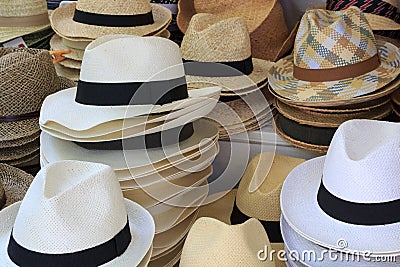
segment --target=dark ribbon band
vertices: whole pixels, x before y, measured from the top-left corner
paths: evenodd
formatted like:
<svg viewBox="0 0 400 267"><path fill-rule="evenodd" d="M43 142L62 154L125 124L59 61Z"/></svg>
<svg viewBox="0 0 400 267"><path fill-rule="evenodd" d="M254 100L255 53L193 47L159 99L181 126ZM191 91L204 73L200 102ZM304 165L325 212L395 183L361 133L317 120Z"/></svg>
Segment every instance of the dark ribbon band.
<svg viewBox="0 0 400 267"><path fill-rule="evenodd" d="M119 15L99 14L87 12L75 9L75 12L73 17L73 21L85 24L91 25L111 27L132 27L148 25L153 24L154 22L152 11L144 14L126 15Z"/></svg>
<svg viewBox="0 0 400 267"><path fill-rule="evenodd" d="M4 116L0 117L0 122L13 122L25 120L30 119L37 118L40 116L40 112L33 112L29 113L17 115Z"/></svg>
<svg viewBox="0 0 400 267"><path fill-rule="evenodd" d="M154 105L156 104L161 105L184 99L188 97L187 86L185 77L163 81L140 82L122 83L99 83L80 81L78 83L77 91L75 101L81 104L100 106L131 105L144 105L149 104Z"/></svg>
<svg viewBox="0 0 400 267"><path fill-rule="evenodd" d="M132 238L128 221L124 228L112 239L95 247L76 252L64 254L46 254L26 249L16 242L11 233L7 251L10 258L15 264L21 267L52 267L56 266L60 267L81 266L93 267L102 265L109 262L122 255L128 247Z"/></svg>
<svg viewBox="0 0 400 267"><path fill-rule="evenodd" d="M238 95L233 95L235 96L220 96L219 101L227 103L228 102L234 101L237 100L242 99L242 96Z"/></svg>
<svg viewBox="0 0 400 267"><path fill-rule="evenodd" d="M75 142L78 146L91 150L120 150L124 149L128 150L139 149L147 149L160 147L172 145L182 141L186 140L192 136L194 131L193 124L189 122L188 124L174 128L166 130L162 132L158 132L146 135L129 138L122 140L109 141L101 142Z"/></svg>
<svg viewBox="0 0 400 267"><path fill-rule="evenodd" d="M395 223L400 223L400 199L387 202L377 203L357 203L344 200L334 195L328 191L322 181L317 196L317 200L320 207L326 214L335 219L346 223L360 225L365 225L369 226L374 225L383 225Z"/></svg>
<svg viewBox="0 0 400 267"><path fill-rule="evenodd" d="M2 187L1 191L0 206L0 210L5 206L6 202L6 197L4 189Z"/></svg>
<svg viewBox="0 0 400 267"><path fill-rule="evenodd" d="M380 61L379 56L377 53L376 55L364 61L354 64L335 68L325 69L306 69L293 65L293 76L300 80L312 82L321 82L336 81L345 79L352 78L365 74L374 70L380 66Z"/></svg>
<svg viewBox="0 0 400 267"><path fill-rule="evenodd" d="M186 75L208 77L231 77L251 74L253 72L253 68L252 57L250 57L240 61L222 62L203 62L188 60L184 59L184 63L185 71Z"/></svg>
<svg viewBox="0 0 400 267"><path fill-rule="evenodd" d="M280 228L280 222L278 221L264 221L260 220L260 221L267 233L269 241L273 243L283 243L283 239ZM234 224L241 224L247 221L250 217L242 213L238 207L237 208L236 202L235 202L231 216L231 223Z"/></svg>

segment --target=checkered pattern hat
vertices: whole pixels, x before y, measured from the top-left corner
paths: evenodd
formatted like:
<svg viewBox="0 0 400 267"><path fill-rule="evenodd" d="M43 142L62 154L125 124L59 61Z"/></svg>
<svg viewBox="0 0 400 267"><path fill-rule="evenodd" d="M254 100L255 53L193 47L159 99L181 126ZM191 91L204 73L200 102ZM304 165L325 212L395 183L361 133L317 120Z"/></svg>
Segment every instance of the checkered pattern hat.
<svg viewBox="0 0 400 267"><path fill-rule="evenodd" d="M269 81L271 89L278 95L289 100L309 102L320 102L344 100L371 93L387 85L395 79L400 72L400 53L397 47L387 42L376 40L364 14L355 6L342 11L329 11L320 9L310 10L306 12L302 19L297 33L293 55L287 57L277 62L270 72Z"/></svg>

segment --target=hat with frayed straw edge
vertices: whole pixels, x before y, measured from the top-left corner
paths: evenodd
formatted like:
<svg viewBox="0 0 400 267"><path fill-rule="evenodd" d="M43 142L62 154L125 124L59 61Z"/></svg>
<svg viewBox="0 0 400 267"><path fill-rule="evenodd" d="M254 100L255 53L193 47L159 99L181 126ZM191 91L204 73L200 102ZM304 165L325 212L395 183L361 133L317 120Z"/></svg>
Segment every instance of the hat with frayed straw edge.
<svg viewBox="0 0 400 267"><path fill-rule="evenodd" d="M142 36L159 30L165 26L170 21L172 16L170 11L166 8L156 4L152 4L147 0L119 0L111 2L104 0L79 0L78 2L63 6L58 8L53 11L50 18L51 24L54 30L63 36L70 37L80 37L94 39L105 35L114 34L130 34Z"/></svg>
<svg viewBox="0 0 400 267"><path fill-rule="evenodd" d="M186 33L191 19L197 13L208 13L217 15L223 18L241 17L245 22L250 33L251 43L252 55L257 58L275 61L282 46L289 34L289 31L286 25L285 19L282 7L278 0L267 1L259 0L253 0L250 2L244 2L240 3L232 0L226 1L214 1L212 2L204 0L180 0L178 3L179 10L177 18L177 22L178 26L182 32Z"/></svg>
<svg viewBox="0 0 400 267"><path fill-rule="evenodd" d="M225 19L216 15L210 14L196 14L191 21L182 42L181 46L182 58L186 61L185 65L185 69L189 82L195 81L196 82L203 81L213 83L224 87L222 90L235 91L249 87L254 84L258 85L266 81L269 70L272 66L272 62L252 57L250 39L245 21L238 17Z"/></svg>
<svg viewBox="0 0 400 267"><path fill-rule="evenodd" d="M17 168L13 167L9 165L0 163L0 183L4 190L4 194L5 198L4 207L6 207L16 202L21 201L24 197L30 185L34 178L33 176ZM0 207L1 210L1 204Z"/></svg>
<svg viewBox="0 0 400 267"><path fill-rule="evenodd" d="M397 78L400 72L400 53L398 48L389 43L376 40L364 15L357 7L351 7L343 11L328 11L320 9L307 11L302 18L296 38L294 51L292 55L278 61L271 70L268 78L271 87L274 92L284 98L303 103L316 103L321 105L338 100L347 100L371 93L387 85Z"/></svg>
<svg viewBox="0 0 400 267"><path fill-rule="evenodd" d="M400 163L400 124L370 120L351 120L344 123L339 127L334 136L326 156L315 158L304 163L295 168L288 176L283 186L281 196L281 203L282 213L290 227L303 237L323 247L348 252L362 252L369 251L371 255L390 255L399 254L400 212L399 214L400 186L398 176L398 167ZM345 240L346 247L340 246L343 242L338 243L338 239ZM303 187L298 184L308 185Z"/></svg>
<svg viewBox="0 0 400 267"><path fill-rule="evenodd" d="M188 235L183 248L180 264L181 267L212 266L240 266L244 267L267 266L275 266L274 262L268 260L264 262L258 259L257 253L265 248L266 245L270 251L271 247L267 235L261 223L257 220L252 218L240 225L229 225L212 218L204 217L198 219L192 227Z"/></svg>
<svg viewBox="0 0 400 267"><path fill-rule="evenodd" d="M42 266L58 266L67 263L76 266L135 266L141 262L151 246L154 235L154 223L152 217L145 209L134 202L124 199L120 190L119 185L111 168L102 164L73 161L62 161L46 166L37 174L22 202L13 205L1 211L0 244L2 244L0 251L3 266L28 265L33 261ZM27 264L26 253L31 262ZM109 249L110 245L118 249ZM43 230L43 225L47 227Z"/></svg>
<svg viewBox="0 0 400 267"><path fill-rule="evenodd" d="M1 8L0 11L0 43L28 34L40 31L50 27L50 23L47 8L47 4L45 0L34 0L30 1L24 0L14 0L16 1L1 0L0 3Z"/></svg>

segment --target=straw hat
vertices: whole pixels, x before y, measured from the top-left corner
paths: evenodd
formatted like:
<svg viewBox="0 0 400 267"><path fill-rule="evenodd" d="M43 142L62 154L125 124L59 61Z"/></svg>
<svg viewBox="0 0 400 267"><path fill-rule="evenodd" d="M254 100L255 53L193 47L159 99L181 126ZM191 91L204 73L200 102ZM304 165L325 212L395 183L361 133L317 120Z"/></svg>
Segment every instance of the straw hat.
<svg viewBox="0 0 400 267"><path fill-rule="evenodd" d="M373 255L387 255L399 253L399 232L400 222L398 208L398 202L400 198L398 172L398 166L400 162L399 124L395 123L366 120L352 120L342 124L336 132L329 148L327 155L310 160L296 167L288 176L282 188L281 199L282 213L290 226L301 236L321 246L348 252L357 252L368 251Z"/></svg>
<svg viewBox="0 0 400 267"><path fill-rule="evenodd" d="M237 191L237 189L233 189L228 192L219 192L214 194L224 195L216 200L206 205L200 206L199 211L198 218L204 217L208 217L216 219L227 224L231 224L230 216L232 212ZM216 199L216 195L211 195L210 198L212 199Z"/></svg>
<svg viewBox="0 0 400 267"><path fill-rule="evenodd" d="M94 1L88 0L79 0L76 4L74 3L57 8L52 13L50 19L53 29L62 36L88 38L93 39L110 34L129 34L142 36L158 31L170 22L171 18L171 12L166 8L156 4L152 4L147 0L116 0L111 3L106 0L98 0Z"/></svg>
<svg viewBox="0 0 400 267"><path fill-rule="evenodd" d="M157 267L161 266L166 267L174 267L178 263L181 256L182 249L184 244L183 239L179 244L170 250L162 256L153 260L149 263L148 267Z"/></svg>
<svg viewBox="0 0 400 267"><path fill-rule="evenodd" d="M65 58L82 61L84 52L84 50L82 50L74 48L69 47L65 45L64 44L61 37L56 34L54 34L50 41L50 45L53 50L71 50L71 53L67 54L64 54Z"/></svg>
<svg viewBox="0 0 400 267"><path fill-rule="evenodd" d="M76 69L66 68L58 63L54 65L58 76L64 77L71 80L75 82L79 82L80 70ZM72 86L73 87L77 85Z"/></svg>
<svg viewBox="0 0 400 267"><path fill-rule="evenodd" d="M29 1L25 0L19 0L13 1L1 0L0 3L1 8L0 11L0 43L25 35L43 30L50 27L50 23L47 10L47 4L45 0L33 0Z"/></svg>
<svg viewBox="0 0 400 267"><path fill-rule="evenodd" d="M182 32L186 33L192 17L197 13L208 13L217 15L223 18L241 17L245 22L250 33L251 43L251 52L254 57L274 61L277 59L279 51L289 34L289 31L286 25L282 8L278 0L269 1L257 0L252 0L251 2L223 1L213 1L213 2L202 0L180 0L178 3L179 10L177 18L177 22L178 26Z"/></svg>
<svg viewBox="0 0 400 267"><path fill-rule="evenodd" d="M56 266L67 263L77 266L83 263L88 266L135 266L140 263L147 253L151 245L154 235L154 223L149 213L139 205L123 198L114 174L110 167L101 164L73 161L63 161L54 164L50 164L39 172L32 183L23 201L15 204L0 212L0 216L2 223L0 229L1 257L3 266L27 265L27 253L30 261L43 265L44 261L48 265ZM110 244L118 249L114 250L107 248ZM69 257L55 257L52 255L65 255Z"/></svg>
<svg viewBox="0 0 400 267"><path fill-rule="evenodd" d="M375 91L391 83L400 74L400 68L396 67L400 62L400 54L398 48L389 43L376 40L364 15L357 7L351 7L343 11L328 11L320 9L307 11L303 17L297 34L294 52L294 56L289 56L277 62L270 72L269 82L273 92L288 100L300 102L304 105L315 104L323 105L337 101L342 101L362 96ZM335 51L334 55L329 51ZM314 42L308 40L319 40Z"/></svg>
<svg viewBox="0 0 400 267"><path fill-rule="evenodd" d="M0 205L0 209L4 206L6 207L16 202L21 201L24 197L33 179L33 176L19 169L6 164L0 164L0 186L0 202L4 205Z"/></svg>
<svg viewBox="0 0 400 267"><path fill-rule="evenodd" d="M67 68L72 69L76 69L80 70L81 69L82 61L67 58L57 63Z"/></svg>
<svg viewBox="0 0 400 267"><path fill-rule="evenodd" d="M200 266L253 266L275 266L274 261L260 261L257 256L257 252L266 246L271 249L269 241L264 229L260 222L255 219L251 219L244 223L239 225L229 225L212 218L203 217L197 220L189 232L183 248L180 264L181 267L189 266L193 267Z"/></svg>
<svg viewBox="0 0 400 267"><path fill-rule="evenodd" d="M252 58L250 38L248 32L246 24L240 17L225 19L216 15L208 14L197 14L192 18L187 31L182 41L181 47L182 57L186 61L185 70L188 77L188 81L199 81L208 82L223 86L225 91L235 91L249 87L254 84L258 85L266 81L268 72L272 66L271 62L257 58Z"/></svg>

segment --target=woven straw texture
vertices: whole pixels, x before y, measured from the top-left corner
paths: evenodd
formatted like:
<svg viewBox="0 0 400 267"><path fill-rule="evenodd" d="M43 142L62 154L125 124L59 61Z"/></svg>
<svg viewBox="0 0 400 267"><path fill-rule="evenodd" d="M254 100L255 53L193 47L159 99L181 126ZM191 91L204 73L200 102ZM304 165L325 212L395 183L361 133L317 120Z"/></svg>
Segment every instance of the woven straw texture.
<svg viewBox="0 0 400 267"><path fill-rule="evenodd" d="M0 164L0 182L3 186L5 192L6 198L6 206L8 206L23 199L30 185L33 180L33 176L21 170L6 164Z"/></svg>
<svg viewBox="0 0 400 267"><path fill-rule="evenodd" d="M39 138L36 138L35 140L29 143L16 147L9 148L0 150L0 161L6 161L17 160L26 156L30 155L39 150L40 142L39 143Z"/></svg>
<svg viewBox="0 0 400 267"><path fill-rule="evenodd" d="M26 165L26 166L30 163L34 161L36 162L37 159L40 154L39 149L30 154L18 159L7 161L3 161L3 163L16 167L22 167Z"/></svg>
<svg viewBox="0 0 400 267"><path fill-rule="evenodd" d="M400 90L395 91L391 96L391 99L396 105L400 106Z"/></svg>
<svg viewBox="0 0 400 267"><path fill-rule="evenodd" d="M161 266L166 267L171 267L176 266L177 262L179 261L184 244L184 239L174 247L173 248L169 250L160 257L156 259L151 260L148 266L149 267L157 267Z"/></svg>
<svg viewBox="0 0 400 267"><path fill-rule="evenodd" d="M61 37L56 34L54 34L50 41L50 45L52 50L71 50L71 53L67 54L64 54L65 58L81 61L82 61L84 52L84 50L74 48L66 46L63 42Z"/></svg>
<svg viewBox="0 0 400 267"><path fill-rule="evenodd" d="M82 65L82 61L71 59L66 58L66 59L63 60L59 62L59 64L67 68L80 70Z"/></svg>
<svg viewBox="0 0 400 267"><path fill-rule="evenodd" d="M0 180L0 210L4 207L6 198L5 192L3 186L2 187L2 183Z"/></svg>
<svg viewBox="0 0 400 267"><path fill-rule="evenodd" d="M182 32L186 33L191 19L196 13L208 13L218 15L224 18L241 17L246 23L250 33L252 52L253 57L275 61L278 53L289 34L289 31L286 25L282 7L277 0L270 1L254 0L243 2L239 2L231 0L226 1L186 0L182 0L178 2L179 11L177 18L177 23Z"/></svg>
<svg viewBox="0 0 400 267"><path fill-rule="evenodd" d="M58 75L65 78L69 79L76 82L79 81L80 71L81 70L68 68L63 66L58 63L54 65L56 70L57 74Z"/></svg>
<svg viewBox="0 0 400 267"><path fill-rule="evenodd" d="M237 191L237 189L233 189L225 194L224 196L220 198L215 201L208 204L200 207L199 210L198 218L204 217L208 217L216 219L227 224L231 224L230 219L231 214L233 209L235 198Z"/></svg>
<svg viewBox="0 0 400 267"><path fill-rule="evenodd" d="M17 0L13 1L7 0L0 0L0 17L26 17L34 15L47 14L47 5L45 0ZM46 29L50 27L50 21L46 21L48 22L43 25L24 27L15 27L11 25L7 27L0 27L0 43L28 34L40 31Z"/></svg>
<svg viewBox="0 0 400 267"><path fill-rule="evenodd" d="M385 86L395 79L400 72L400 53L398 48L388 42L376 41L363 13L354 6L344 11L309 10L302 18L296 38L294 55L280 60L270 71L269 80L270 86L276 93L287 99L305 102L326 102L338 100L346 100L373 92ZM358 63L370 58L377 53L377 47L381 62L380 66L374 70L360 76L337 81L321 82L312 82L296 79L293 75L293 64L304 69L333 69Z"/></svg>
<svg viewBox="0 0 400 267"><path fill-rule="evenodd" d="M97 0L93 1L87 0L79 0L76 5L75 3L57 8L51 15L50 19L53 29L63 37L82 38L86 38L95 39L101 36L112 34L130 34L143 36L158 31L169 23L172 17L171 13L167 8L154 4L150 4L150 2L145 0L117 0L112 2L104 0ZM80 10L98 14L127 15L143 14L149 12L151 8L153 14L154 22L153 24L134 27L109 27L92 25L80 23L73 21L75 7Z"/></svg>

